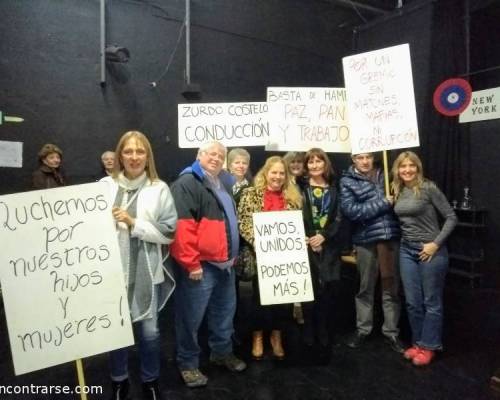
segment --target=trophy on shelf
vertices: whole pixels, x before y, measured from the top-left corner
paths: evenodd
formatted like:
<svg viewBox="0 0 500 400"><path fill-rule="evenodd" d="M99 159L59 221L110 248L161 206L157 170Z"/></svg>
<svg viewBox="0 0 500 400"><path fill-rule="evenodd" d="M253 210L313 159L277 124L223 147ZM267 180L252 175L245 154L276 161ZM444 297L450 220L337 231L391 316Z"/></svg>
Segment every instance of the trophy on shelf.
<svg viewBox="0 0 500 400"><path fill-rule="evenodd" d="M460 204L460 208L466 210L468 210L472 208L472 199L469 192L471 192L470 191L469 187L464 187L464 193L463 198Z"/></svg>

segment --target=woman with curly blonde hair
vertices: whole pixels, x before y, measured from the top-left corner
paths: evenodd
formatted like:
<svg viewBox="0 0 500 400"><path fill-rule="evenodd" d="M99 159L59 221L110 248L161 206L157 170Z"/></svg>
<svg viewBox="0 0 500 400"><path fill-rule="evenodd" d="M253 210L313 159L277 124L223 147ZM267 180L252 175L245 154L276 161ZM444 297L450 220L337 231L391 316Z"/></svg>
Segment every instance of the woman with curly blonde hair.
<svg viewBox="0 0 500 400"><path fill-rule="evenodd" d="M301 204L301 195L293 181L291 174L290 174L282 157L278 156L272 156L267 159L264 165L255 176L254 183L254 187L259 190L264 191L273 179L273 176L268 176L269 172L276 164L280 163L285 167L284 174L284 181L280 189L287 202L296 206L299 208Z"/></svg>
<svg viewBox="0 0 500 400"><path fill-rule="evenodd" d="M272 156L266 160L265 164L257 174L254 181L254 186L244 189L238 208L240 233L243 239L254 248L253 213L267 211L299 210L302 205L302 197L296 186L292 181L284 160L278 156ZM263 339L263 330L271 331L270 342L274 358L283 359L285 354L282 344L281 332L283 325L282 316L286 311L287 305L271 305L261 306L260 301L260 296L257 275L252 279L254 306L252 318L253 332L253 338L252 355L254 359L262 359L264 350Z"/></svg>

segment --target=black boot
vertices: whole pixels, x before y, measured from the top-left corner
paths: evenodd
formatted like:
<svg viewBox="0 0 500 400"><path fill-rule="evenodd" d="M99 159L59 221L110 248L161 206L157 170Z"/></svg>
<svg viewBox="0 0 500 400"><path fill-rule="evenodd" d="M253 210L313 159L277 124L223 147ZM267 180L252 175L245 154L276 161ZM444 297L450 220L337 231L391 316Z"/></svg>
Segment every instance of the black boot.
<svg viewBox="0 0 500 400"><path fill-rule="evenodd" d="M363 345L367 338L367 335L361 333L357 331L348 337L345 343L347 347L354 348L352 349L358 348Z"/></svg>
<svg viewBox="0 0 500 400"><path fill-rule="evenodd" d="M312 347L314 344L314 334L313 321L309 319L305 319L305 321L302 328L302 337L304 345L308 347Z"/></svg>
<svg viewBox="0 0 500 400"><path fill-rule="evenodd" d="M110 399L113 400L126 400L128 395L129 389L129 383L128 379L126 379L122 381L112 381L112 395Z"/></svg>
<svg viewBox="0 0 500 400"><path fill-rule="evenodd" d="M405 352L405 347L397 335L392 335L394 336L387 336L385 337L385 341L391 348L394 351L401 354Z"/></svg>
<svg viewBox="0 0 500 400"><path fill-rule="evenodd" d="M159 389L158 380L148 382L144 382L142 386L143 390L143 398L146 400L160 400L162 399L161 394Z"/></svg>
<svg viewBox="0 0 500 400"><path fill-rule="evenodd" d="M318 325L318 339L321 346L325 348L329 346L330 342L328 328L327 323L324 321L320 321Z"/></svg>

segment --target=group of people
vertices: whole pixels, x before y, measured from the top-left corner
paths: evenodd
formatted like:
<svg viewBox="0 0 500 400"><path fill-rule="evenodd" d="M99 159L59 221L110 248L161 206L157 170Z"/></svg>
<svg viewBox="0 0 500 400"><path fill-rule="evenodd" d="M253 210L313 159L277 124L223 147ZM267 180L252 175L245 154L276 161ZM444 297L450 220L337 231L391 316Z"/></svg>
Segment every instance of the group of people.
<svg viewBox="0 0 500 400"><path fill-rule="evenodd" d="M374 167L374 156L370 153L352 155L353 164L340 180L342 214L353 223L352 241L354 245L361 285L355 299L356 309L356 330L345 343L352 348L360 347L373 329L374 293L378 275L382 292L382 305L384 317L382 332L393 350L401 353L416 366L428 365L435 356L435 350L442 350L443 292L446 272L448 267L448 255L445 243L457 223L457 217L445 196L434 183L424 178L422 164L418 156L410 151L403 151L394 161L392 169L391 195L384 192L384 179L382 171ZM398 324L401 310L399 288L402 281L412 336L412 347L405 349L399 338ZM445 221L441 227L440 218Z"/></svg>
<svg viewBox="0 0 500 400"><path fill-rule="evenodd" d="M431 181L424 179L421 161L414 152L402 151L393 164L391 194L385 193L383 172L375 167L373 153L353 154L351 167L338 179L328 155L317 147L300 156L302 161L293 163L280 156L270 156L252 180L249 172L250 156L245 149L233 149L227 154L224 146L216 141L202 145L193 164L183 170L171 187L158 178L150 141L139 131L129 131L121 137L102 181L108 184L113 204L112 215L115 220L130 308L140 355L141 377L146 398L159 399L160 345L158 314L172 293L175 301L176 362L183 380L188 387L205 386L209 380L200 369L201 348L197 337L204 320L207 327L211 363L235 372L242 372L248 365L233 353L234 320L238 299L238 277L234 266L243 247L254 249L253 212L302 210L315 301L294 305L294 316L303 321L303 341L306 346L327 346L329 341L328 323L336 289L340 280L340 231L342 218L346 218L352 223L352 238L360 280L359 291L356 296L356 330L345 343L352 348L360 347L373 329L373 313L376 282L380 275L384 320L382 331L390 347L418 366L430 363L436 351L442 349L443 291L448 261L445 242L458 220L442 192ZM252 279L252 359L262 359L268 342L273 358L282 359L287 355L282 340L286 316L293 315L287 305L261 305L258 279L255 273ZM65 183L64 175L59 172L63 152L55 145L45 145L39 153L41 166L34 175L34 183L46 182L44 188L55 187ZM112 399L126 399L129 389L126 348L111 352ZM412 346L405 348L399 338L400 280L403 285L412 336ZM227 169L222 168L227 157Z"/></svg>

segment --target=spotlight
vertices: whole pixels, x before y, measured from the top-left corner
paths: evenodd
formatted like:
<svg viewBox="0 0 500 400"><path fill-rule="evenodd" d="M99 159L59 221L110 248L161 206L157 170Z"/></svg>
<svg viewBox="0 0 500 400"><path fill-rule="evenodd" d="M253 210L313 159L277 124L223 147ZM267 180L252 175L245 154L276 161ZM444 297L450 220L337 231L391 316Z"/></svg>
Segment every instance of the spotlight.
<svg viewBox="0 0 500 400"><path fill-rule="evenodd" d="M124 63L128 62L130 57L130 53L128 49L124 47L120 47L115 45L110 45L106 47L105 51L106 61L110 62L119 63Z"/></svg>

